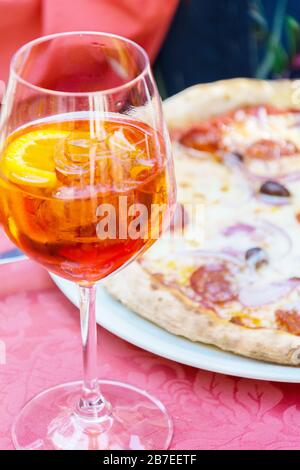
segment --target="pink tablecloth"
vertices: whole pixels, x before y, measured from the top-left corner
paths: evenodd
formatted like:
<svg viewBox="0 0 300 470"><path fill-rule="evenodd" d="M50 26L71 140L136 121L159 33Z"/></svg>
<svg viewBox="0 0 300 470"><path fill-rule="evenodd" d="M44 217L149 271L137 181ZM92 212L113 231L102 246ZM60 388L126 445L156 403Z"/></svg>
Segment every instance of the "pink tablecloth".
<svg viewBox="0 0 300 470"><path fill-rule="evenodd" d="M188 449L300 449L300 443L300 389L300 385L267 383L224 376L191 368L160 358L135 347L105 331L101 331L101 362L99 369L99 377L122 380L143 388L154 394L163 401L173 418L175 430L171 448L183 450ZM0 364L0 449L11 449L10 428L15 415L23 404L34 395L49 386L79 378L81 371L81 356L78 312L64 297L54 285L44 270L29 260L0 267L0 340L6 344L6 364ZM1 239L0 249L8 243Z"/></svg>

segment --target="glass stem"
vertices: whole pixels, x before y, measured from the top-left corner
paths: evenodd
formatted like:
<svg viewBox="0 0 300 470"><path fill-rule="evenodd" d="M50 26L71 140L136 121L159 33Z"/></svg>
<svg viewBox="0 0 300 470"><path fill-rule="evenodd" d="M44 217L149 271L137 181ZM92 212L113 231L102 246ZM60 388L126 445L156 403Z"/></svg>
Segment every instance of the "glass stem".
<svg viewBox="0 0 300 470"><path fill-rule="evenodd" d="M82 395L79 401L77 411L80 416L84 418L100 419L107 418L110 413L110 406L103 397L100 390L98 381L97 364L97 335L96 312L96 285L85 286L79 285L80 301L80 314L81 330L83 353L83 388Z"/></svg>

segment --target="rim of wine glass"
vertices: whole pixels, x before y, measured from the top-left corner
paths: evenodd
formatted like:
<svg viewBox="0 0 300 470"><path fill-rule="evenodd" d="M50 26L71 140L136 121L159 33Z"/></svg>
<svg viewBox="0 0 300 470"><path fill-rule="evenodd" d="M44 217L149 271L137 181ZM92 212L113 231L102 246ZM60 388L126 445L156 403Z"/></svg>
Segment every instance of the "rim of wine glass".
<svg viewBox="0 0 300 470"><path fill-rule="evenodd" d="M151 73L150 63L148 55L142 46L127 38L116 34L103 32L91 31L71 31L67 32L55 33L37 38L26 43L18 49L13 55L10 64L10 74L17 80L24 85L28 86L28 87L41 92L59 96L73 96L77 97L84 96L86 97L91 96L109 94L119 91L132 86L143 77L147 73ZM67 36L71 36L76 34L77 36L86 35L103 36L116 39L133 46L140 52L144 60L144 65L140 73L135 77L123 84L118 86L97 91L83 92L70 92L53 90L35 85L21 77L15 68L16 62L20 54L24 52L27 49L40 43L48 41L52 39Z"/></svg>

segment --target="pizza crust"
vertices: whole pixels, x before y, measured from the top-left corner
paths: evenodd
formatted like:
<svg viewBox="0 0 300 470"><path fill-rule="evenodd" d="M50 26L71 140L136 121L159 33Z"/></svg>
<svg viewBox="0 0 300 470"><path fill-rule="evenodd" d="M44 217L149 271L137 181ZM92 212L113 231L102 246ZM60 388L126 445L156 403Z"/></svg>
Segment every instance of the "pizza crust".
<svg viewBox="0 0 300 470"><path fill-rule="evenodd" d="M199 311L179 300L169 289L165 288L142 268L136 261L124 270L116 274L105 282L108 292L130 309L173 334L187 338L193 341L214 345L226 351L230 351L241 355L264 361L296 366L300 364L300 337L276 330L258 329L245 328L220 319L209 311Z"/></svg>
<svg viewBox="0 0 300 470"><path fill-rule="evenodd" d="M226 80L212 83L195 85L164 101L164 114L169 129L174 130L178 129L182 131L184 127L196 124L200 121L229 111L241 106L254 105L262 103L267 103L278 107L300 109L300 81L293 81L285 80L275 81L265 81L252 79L236 78L238 79Z"/></svg>
<svg viewBox="0 0 300 470"><path fill-rule="evenodd" d="M214 345L224 350L263 361L296 366L300 365L300 337L285 332L267 328L257 329L252 329L237 325L221 319L211 311L199 310L174 294L170 289L165 287L152 276L138 263L134 262L128 267L105 281L108 292L129 308L173 334L185 337L193 341ZM300 108L300 85L287 80L271 82L247 79L235 79L208 84L196 85L167 100L164 105L164 111L168 127L171 131L182 130L187 127L197 123L201 120L229 111L240 106L266 103L279 107ZM174 148L175 159L188 158L180 149ZM187 164L187 174L189 168Z"/></svg>

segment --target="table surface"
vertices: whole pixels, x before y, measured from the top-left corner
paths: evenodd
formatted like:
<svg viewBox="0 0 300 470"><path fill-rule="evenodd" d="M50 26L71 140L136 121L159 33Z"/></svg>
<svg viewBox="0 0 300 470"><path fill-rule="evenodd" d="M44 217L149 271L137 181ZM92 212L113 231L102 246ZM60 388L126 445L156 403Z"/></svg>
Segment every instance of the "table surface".
<svg viewBox="0 0 300 470"><path fill-rule="evenodd" d="M123 381L145 389L163 401L173 419L174 425L174 435L170 449L291 449L300 449L300 407L297 406L300 400L300 385L271 383L231 377L199 370L164 359L142 350L122 340L102 329L99 344L99 377ZM78 310L58 290L44 269L31 261L24 261L0 267L0 344L6 348L6 362L0 365L0 449L12 449L10 431L13 419L24 403L37 393L50 386L81 378L81 354ZM0 235L0 250L7 248L10 244Z"/></svg>

